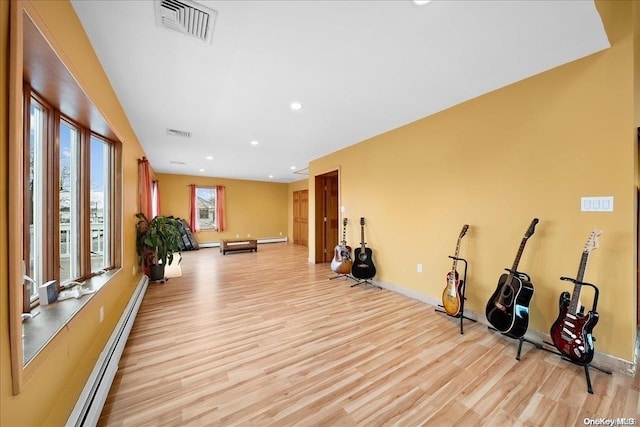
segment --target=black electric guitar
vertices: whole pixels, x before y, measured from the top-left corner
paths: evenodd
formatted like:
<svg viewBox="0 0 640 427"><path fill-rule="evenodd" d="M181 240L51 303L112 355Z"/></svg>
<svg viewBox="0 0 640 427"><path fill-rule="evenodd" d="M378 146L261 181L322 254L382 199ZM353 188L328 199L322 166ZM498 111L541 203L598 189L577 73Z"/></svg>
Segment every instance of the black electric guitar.
<svg viewBox="0 0 640 427"><path fill-rule="evenodd" d="M585 316L584 308L580 303L580 294L589 254L593 250L598 248L598 238L603 232L595 228L590 235L583 250L576 280L575 279L573 293L570 297L569 292L561 292L559 303L560 312L558 317L552 326L550 332L553 343L560 353L575 362L582 364L590 363L594 355L594 340L591 332L599 319L598 313L590 310Z"/></svg>
<svg viewBox="0 0 640 427"><path fill-rule="evenodd" d="M442 295L443 307L448 314L452 316L457 316L460 312L462 305L462 291L464 284L464 280L460 280L457 270L457 264L460 245L462 239L470 226L465 224L462 229L458 238L451 271L447 275L447 285L444 290Z"/></svg>
<svg viewBox="0 0 640 427"><path fill-rule="evenodd" d="M499 279L497 287L486 306L486 316L491 325L500 332L513 338L521 338L525 334L528 327L529 313L529 304L533 295L534 289L527 274L517 272L519 262L527 241L534 233L539 218L534 218L524 235L514 262L512 268L507 270L510 274L502 274Z"/></svg>
<svg viewBox="0 0 640 427"><path fill-rule="evenodd" d="M331 270L338 274L345 275L350 273L352 266L352 262L351 258L352 248L346 244L346 232L347 218L343 218L343 233L342 240L339 245L334 248L334 257L331 263Z"/></svg>
<svg viewBox="0 0 640 427"><path fill-rule="evenodd" d="M361 246L354 251L354 260L351 272L354 277L364 280L374 277L376 273L376 269L372 257L372 249L365 247L364 232L365 218L360 218L361 230Z"/></svg>

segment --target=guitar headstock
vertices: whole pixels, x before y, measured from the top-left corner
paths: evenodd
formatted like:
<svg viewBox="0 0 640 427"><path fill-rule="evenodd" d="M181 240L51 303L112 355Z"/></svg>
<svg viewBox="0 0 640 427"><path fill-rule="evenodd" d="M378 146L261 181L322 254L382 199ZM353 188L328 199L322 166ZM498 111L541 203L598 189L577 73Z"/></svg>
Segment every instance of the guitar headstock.
<svg viewBox="0 0 640 427"><path fill-rule="evenodd" d="M599 247L599 237L602 233L602 230L598 228L595 228L591 233L585 245L583 252L590 252L595 249Z"/></svg>
<svg viewBox="0 0 640 427"><path fill-rule="evenodd" d="M460 231L459 239L463 238L467 231L468 231L470 225L466 224L462 227L461 233Z"/></svg>
<svg viewBox="0 0 640 427"><path fill-rule="evenodd" d="M534 218L531 223L526 232L525 233L525 238L529 238L530 237L534 234L536 225L538 224L539 220L538 218Z"/></svg>
<svg viewBox="0 0 640 427"><path fill-rule="evenodd" d="M365 219L366 218L362 217L360 219L360 225L363 226L365 225Z"/></svg>

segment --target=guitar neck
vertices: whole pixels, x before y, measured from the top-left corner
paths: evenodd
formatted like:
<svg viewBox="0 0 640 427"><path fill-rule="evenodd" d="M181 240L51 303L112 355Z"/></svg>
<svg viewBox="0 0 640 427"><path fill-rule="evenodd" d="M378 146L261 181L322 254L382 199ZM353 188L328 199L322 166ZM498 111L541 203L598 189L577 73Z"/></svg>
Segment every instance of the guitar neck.
<svg viewBox="0 0 640 427"><path fill-rule="evenodd" d="M582 283L586 269L589 252L585 250L582 254L577 276L576 281L574 284L574 289L572 294L572 298L570 304L567 311L573 315L576 315L578 312L580 304L580 295L581 291Z"/></svg>
<svg viewBox="0 0 640 427"><path fill-rule="evenodd" d="M456 270L458 258L459 250L461 242L461 238L462 237L458 238L456 246L455 253L452 265L452 272L455 272Z"/></svg>
<svg viewBox="0 0 640 427"><path fill-rule="evenodd" d="M361 248L363 252L365 249L364 229L364 225L361 225Z"/></svg>
<svg viewBox="0 0 640 427"><path fill-rule="evenodd" d="M523 252L528 239L528 237L524 237L522 240L518 251L511 269L510 275L510 279L512 278L517 270Z"/></svg>

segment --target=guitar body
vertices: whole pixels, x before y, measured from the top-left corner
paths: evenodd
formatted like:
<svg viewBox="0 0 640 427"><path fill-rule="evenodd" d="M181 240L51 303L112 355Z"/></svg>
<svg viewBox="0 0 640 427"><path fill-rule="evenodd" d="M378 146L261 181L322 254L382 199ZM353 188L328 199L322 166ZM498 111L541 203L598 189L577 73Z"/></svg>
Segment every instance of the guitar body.
<svg viewBox="0 0 640 427"><path fill-rule="evenodd" d="M376 274L376 269L372 257L372 250L367 247L363 248L359 247L355 249L354 256L354 262L352 266L351 272L354 277L365 280L374 277Z"/></svg>
<svg viewBox="0 0 640 427"><path fill-rule="evenodd" d="M510 276L504 273L499 279L497 288L488 302L486 308L486 315L487 319L495 329L504 334L513 338L521 338L527 332L529 317L529 304L533 295L534 289L531 283L518 275L514 275L510 285L504 286Z"/></svg>
<svg viewBox="0 0 640 427"><path fill-rule="evenodd" d="M331 270L338 274L350 274L352 267L352 262L351 258L352 248L347 245L337 245L334 249L334 256L331 262Z"/></svg>
<svg viewBox="0 0 640 427"><path fill-rule="evenodd" d="M457 271L450 271L447 276L447 285L443 291L442 297L443 307L448 315L455 316L459 315L462 307L461 300L462 291L464 284L464 280L459 280L459 276Z"/></svg>
<svg viewBox="0 0 640 427"><path fill-rule="evenodd" d="M593 358L595 349L592 331L599 319L599 314L591 310L585 315L581 315L573 316L569 311L569 307L571 296L568 292L563 292L560 297L559 304L559 316L551 327L550 334L555 347L565 356L574 362L585 365L591 362Z"/></svg>

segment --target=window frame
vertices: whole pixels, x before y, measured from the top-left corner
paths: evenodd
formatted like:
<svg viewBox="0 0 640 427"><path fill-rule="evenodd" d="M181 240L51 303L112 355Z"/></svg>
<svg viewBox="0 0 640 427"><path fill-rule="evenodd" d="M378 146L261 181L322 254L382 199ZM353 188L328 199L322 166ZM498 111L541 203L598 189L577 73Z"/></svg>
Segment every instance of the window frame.
<svg viewBox="0 0 640 427"><path fill-rule="evenodd" d="M197 214L195 215L195 219L197 222L197 229L201 231L217 231L218 229L216 210L217 200L216 186L205 186L195 185L195 200L193 201ZM203 208L198 207L198 199L199 201L198 192L200 189L211 191L213 200L213 207ZM200 222L200 212L205 209L206 209L212 213L213 219L212 225L204 228Z"/></svg>
<svg viewBox="0 0 640 427"><path fill-rule="evenodd" d="M83 80L68 68L68 57L32 4L28 2L11 2L8 7L9 13L9 23L8 78L6 84L8 91L8 110L7 161L4 166L6 179L22 180L25 175L25 134L28 135L28 124L25 120L25 106L29 103L24 86L32 84L34 92L40 93L50 106L63 110L66 116L86 129L90 129L98 136L114 143L114 155L110 158L111 175L109 179L112 190L110 196L112 211L110 222L112 233L111 263L114 269L90 278L86 282L97 292L120 273L123 263L123 208L124 170L122 137L113 128L79 83ZM96 294L89 295L50 306L45 310L38 309L40 314L26 321L23 314L31 308L29 302L25 300L22 286L25 270L22 262L24 245L24 185L6 182L7 210L6 232L8 239L2 243L8 257L8 283L15 284L8 287L9 346L12 394L16 395L20 393L24 384L46 363L47 357L53 349L49 344L55 337L76 315L85 309ZM59 250L59 239L49 238L50 251ZM25 357L25 351L30 347L37 350L31 357ZM51 125L55 120L49 119L46 132L52 132ZM31 339L30 330L37 330L37 339ZM57 323L53 329L46 324L50 320ZM56 209L57 205L47 205L47 209ZM52 184L45 179L46 184Z"/></svg>
<svg viewBox="0 0 640 427"><path fill-rule="evenodd" d="M116 267L115 243L113 233L116 228L114 217L114 192L117 170L115 169L118 143L94 132L57 110L26 83L23 90L24 107L23 176L23 194L27 195L29 182L31 107L32 101L44 110L43 155L43 175L52 178L45 180L43 188L33 191L43 191L41 196L43 211L35 214L43 220L40 228L44 234L38 239L23 239L23 261L27 270L30 266L29 253L31 249L30 244L40 242L41 248L41 278L37 278L37 286L49 280L56 280L59 291L65 283L72 281L83 281ZM53 267L61 264L60 237L61 233L60 212L60 172L61 126L63 122L68 126L78 132L78 182L79 192L77 204L79 243L77 262L79 270L77 274L67 278L61 278L60 269ZM105 205L109 206L110 216L104 221L104 227L112 232L107 245L109 252L106 258L110 262L94 272L91 265L90 174L90 154L92 137L107 145L108 178L104 185L106 190ZM29 295L28 302L26 290L23 294L23 313L38 305L37 295ZM23 233L29 233L26 208L27 202L26 196L22 201L23 211Z"/></svg>

